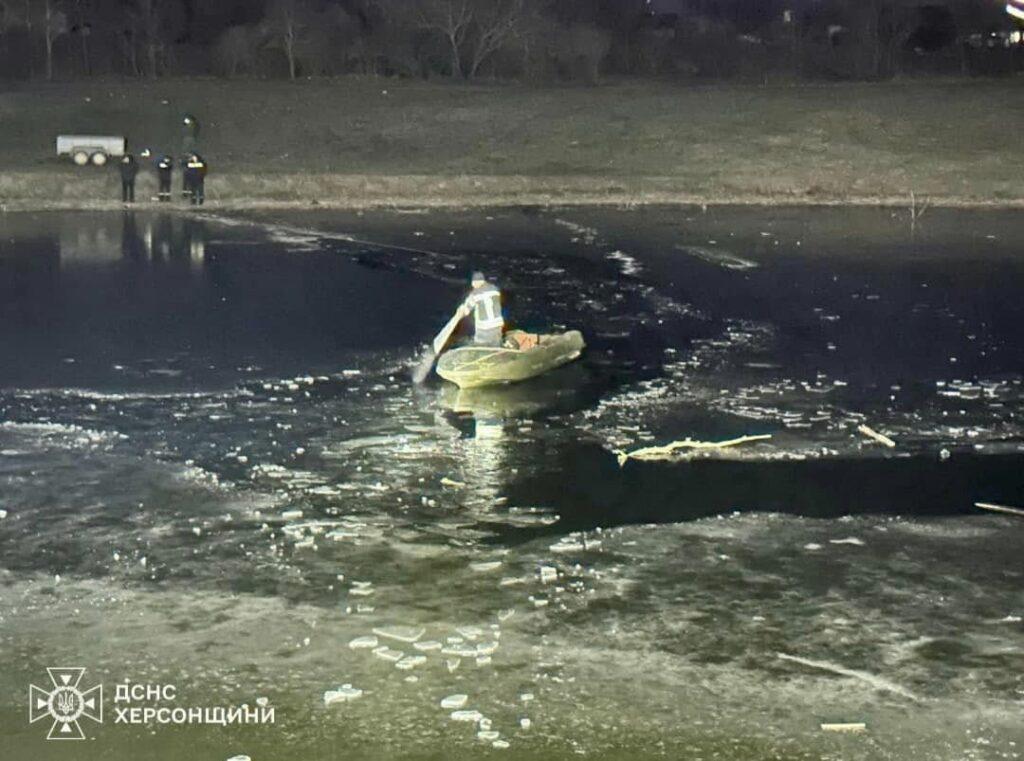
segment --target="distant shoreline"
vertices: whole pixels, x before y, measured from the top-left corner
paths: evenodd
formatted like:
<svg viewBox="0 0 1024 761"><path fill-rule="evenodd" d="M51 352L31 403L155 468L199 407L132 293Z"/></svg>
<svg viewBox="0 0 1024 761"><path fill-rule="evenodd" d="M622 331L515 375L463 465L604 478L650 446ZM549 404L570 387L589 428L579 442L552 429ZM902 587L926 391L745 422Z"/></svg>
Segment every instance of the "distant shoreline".
<svg viewBox="0 0 1024 761"><path fill-rule="evenodd" d="M672 82L616 81L592 87L473 84L368 78L301 82L197 79L55 83L0 93L4 138L0 143L0 205L10 209L119 209L120 187L116 166L77 168L55 156L54 137L68 131L125 136L131 150L177 154L182 147L181 113L197 114L202 126L199 150L209 162L207 201L218 209L303 208L347 209L615 205L881 206L910 209L912 192L918 207L1024 208L1024 175L1010 126L1019 122L1018 80L935 79L834 85L755 86L733 83L691 87ZM155 177L149 162L143 162L136 197L148 199L155 194ZM182 176L176 167L172 185L178 190Z"/></svg>
<svg viewBox="0 0 1024 761"><path fill-rule="evenodd" d="M888 195L834 197L816 195L745 193L709 194L670 189L664 178L630 178L628 184L589 178L463 177L378 177L334 175L326 178L331 192L320 196L311 192L314 181L308 176L277 177L284 184L302 184L303 190L290 197L224 192L236 179L229 174L207 184L207 202L199 210L239 211L254 210L341 210L348 211L399 209L450 210L474 208L559 207L703 206L796 207L872 207L910 210L912 198ZM0 196L0 212L65 211L110 211L131 210L188 212L197 210L176 195L171 204L148 200L126 206L115 199L120 187L112 181L89 198L76 193L70 197L42 198L33 193L20 198L9 193ZM1024 198L990 199L952 196L924 197L914 195L919 209L984 209L1001 210L1024 209ZM149 196L149 188L140 188L138 195ZM44 173L33 173L36 186ZM0 172L0 183L11 175Z"/></svg>

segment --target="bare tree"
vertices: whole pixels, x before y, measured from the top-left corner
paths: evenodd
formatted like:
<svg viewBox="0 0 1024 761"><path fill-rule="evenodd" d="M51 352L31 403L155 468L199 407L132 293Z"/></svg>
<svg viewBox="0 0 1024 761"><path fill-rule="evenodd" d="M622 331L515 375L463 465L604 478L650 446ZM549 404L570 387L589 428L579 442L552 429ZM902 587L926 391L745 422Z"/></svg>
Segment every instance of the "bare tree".
<svg viewBox="0 0 1024 761"><path fill-rule="evenodd" d="M273 0L268 18L287 60L290 79L295 80L297 72L297 51L300 40L305 30L301 14L304 9L300 5L299 0Z"/></svg>
<svg viewBox="0 0 1024 761"><path fill-rule="evenodd" d="M74 32L79 38L84 73L87 75L91 74L91 63L89 45L89 39L91 32L91 23L88 17L88 11L86 6L91 4L86 0L73 0L75 16L75 21Z"/></svg>
<svg viewBox="0 0 1024 761"><path fill-rule="evenodd" d="M479 3L474 19L476 28L470 57L469 78L475 77L484 62L507 44L515 32L523 16L524 0L492 0L492 2Z"/></svg>
<svg viewBox="0 0 1024 761"><path fill-rule="evenodd" d="M422 29L441 35L449 48L452 75L464 79L465 73L462 61L462 51L469 36L473 18L474 0L419 0L410 4ZM397 0L401 3L409 0Z"/></svg>
<svg viewBox="0 0 1024 761"><path fill-rule="evenodd" d="M226 29L217 40L216 47L216 58L224 74L229 77L233 77L242 71L251 71L255 62L255 54L262 37L259 28L251 25L236 25Z"/></svg>
<svg viewBox="0 0 1024 761"><path fill-rule="evenodd" d="M57 0L35 0L33 11L39 22L43 35L45 55L45 70L47 80L53 80L53 49L56 39L67 32L67 19L65 13L57 6Z"/></svg>
<svg viewBox="0 0 1024 761"><path fill-rule="evenodd" d="M138 58L138 44L139 36L137 15L133 13L127 13L118 35L124 66L133 76L141 76Z"/></svg>
<svg viewBox="0 0 1024 761"><path fill-rule="evenodd" d="M511 40L522 18L526 0L381 0L381 5L388 8L388 16L410 18L416 27L440 38L448 52L452 76L469 79L477 75L483 63Z"/></svg>
<svg viewBox="0 0 1024 761"><path fill-rule="evenodd" d="M163 48L162 21L159 0L137 0L137 11L143 35L148 73L151 78L157 78L159 71L159 61Z"/></svg>
<svg viewBox="0 0 1024 761"><path fill-rule="evenodd" d="M7 37L10 30L16 23L16 19L13 11L6 0L0 0L0 48L5 54L7 45Z"/></svg>

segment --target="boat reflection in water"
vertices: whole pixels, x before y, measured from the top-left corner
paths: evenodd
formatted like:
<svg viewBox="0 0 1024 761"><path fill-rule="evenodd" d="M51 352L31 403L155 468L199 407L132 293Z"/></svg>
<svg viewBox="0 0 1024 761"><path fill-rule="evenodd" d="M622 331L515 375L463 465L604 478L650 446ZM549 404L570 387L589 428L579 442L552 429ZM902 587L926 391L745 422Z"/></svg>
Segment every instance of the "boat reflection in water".
<svg viewBox="0 0 1024 761"><path fill-rule="evenodd" d="M584 365L562 367L545 376L518 384L463 389L447 382L440 388L437 399L445 421L461 433L460 456L470 503L491 517L495 507L503 504L507 494L509 482L518 472L517 465L530 459L527 454L536 442L535 430L552 426L556 418L578 411L597 399L597 390Z"/></svg>
<svg viewBox="0 0 1024 761"><path fill-rule="evenodd" d="M517 420L568 414L576 412L595 402L601 395L585 365L575 364L560 368L544 376L520 383L462 389L450 383L445 383L439 394L439 403L452 413L499 420Z"/></svg>

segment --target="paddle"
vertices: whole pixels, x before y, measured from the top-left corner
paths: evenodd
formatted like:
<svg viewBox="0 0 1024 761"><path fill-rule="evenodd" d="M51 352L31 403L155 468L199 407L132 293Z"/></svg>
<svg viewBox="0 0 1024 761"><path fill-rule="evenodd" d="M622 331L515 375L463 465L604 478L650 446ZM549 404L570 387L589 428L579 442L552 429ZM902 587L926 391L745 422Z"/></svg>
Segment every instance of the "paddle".
<svg viewBox="0 0 1024 761"><path fill-rule="evenodd" d="M466 314L462 305L432 341L415 367L412 374L413 382L418 385L422 384L430 373L437 358Z"/></svg>

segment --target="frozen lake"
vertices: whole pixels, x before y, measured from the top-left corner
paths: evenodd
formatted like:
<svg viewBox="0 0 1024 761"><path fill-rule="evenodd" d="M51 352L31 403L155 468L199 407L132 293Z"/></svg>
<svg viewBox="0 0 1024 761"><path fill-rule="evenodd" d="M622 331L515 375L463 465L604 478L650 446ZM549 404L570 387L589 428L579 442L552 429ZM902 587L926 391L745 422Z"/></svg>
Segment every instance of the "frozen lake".
<svg viewBox="0 0 1024 761"><path fill-rule="evenodd" d="M518 209L451 213L267 213L243 219L137 214L0 214L0 734L6 759L220 759L561 758L812 759L1017 759L1024 747L1024 519L978 511L975 501L1024 506L1024 264L1019 213L929 211L912 235L905 213L871 210L665 209ZM407 366L453 311L472 269L482 269L506 290L508 317L525 329L580 328L589 344L582 360L534 383L496 391L459 392L437 380L414 390ZM55 666L80 666L106 690L105 723L81 722L91 740L72 747L46 741L47 722L28 724L28 691ZM115 684L175 684L177 706L271 705L274 726L146 726L114 723ZM768 434L770 440L666 462L618 461L615 453L687 438L718 440ZM866 733L823 732L821 723L864 722ZM891 449L856 431L863 424L895 440Z"/></svg>

